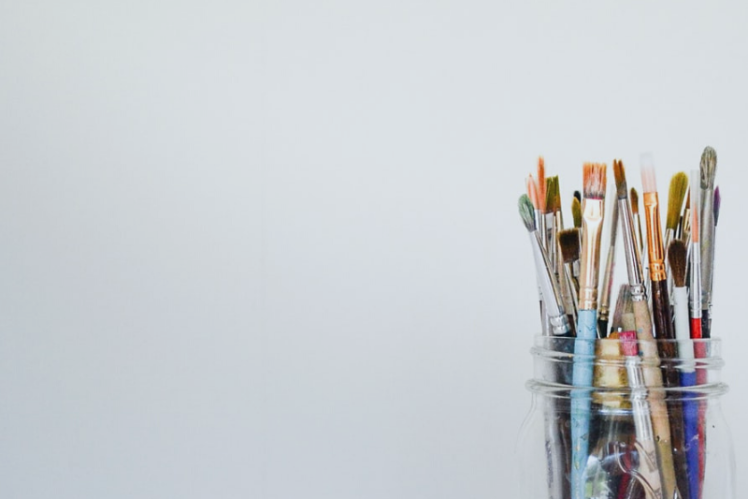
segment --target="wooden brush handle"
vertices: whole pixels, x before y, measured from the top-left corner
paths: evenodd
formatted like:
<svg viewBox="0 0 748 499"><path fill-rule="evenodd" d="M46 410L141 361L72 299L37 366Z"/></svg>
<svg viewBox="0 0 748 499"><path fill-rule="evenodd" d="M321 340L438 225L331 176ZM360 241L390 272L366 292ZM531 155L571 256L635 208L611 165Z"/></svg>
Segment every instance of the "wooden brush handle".
<svg viewBox="0 0 748 499"><path fill-rule="evenodd" d="M682 400L676 399L668 402L669 420L673 451L673 458L678 488L682 497L690 497L687 468L687 458L685 450L685 438ZM653 313L656 333L659 340L675 340L675 334L671 314L667 280L661 280L651 282ZM666 387L676 388L680 386L680 378L678 370L669 362L678 358L676 341L658 341L658 347L663 373L663 380Z"/></svg>

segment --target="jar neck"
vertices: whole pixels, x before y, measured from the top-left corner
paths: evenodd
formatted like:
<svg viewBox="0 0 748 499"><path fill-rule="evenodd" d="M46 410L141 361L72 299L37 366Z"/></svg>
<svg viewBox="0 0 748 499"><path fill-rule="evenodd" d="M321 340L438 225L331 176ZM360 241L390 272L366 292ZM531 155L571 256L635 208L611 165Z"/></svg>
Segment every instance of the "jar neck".
<svg viewBox="0 0 748 499"><path fill-rule="evenodd" d="M589 396L605 410L628 410L633 396L648 394L660 394L668 400L717 397L727 391L727 385L721 382L720 374L723 364L720 339L678 340L637 340L633 343L611 338L589 340L544 336L536 336L532 352L534 359L534 377L526 386L536 394L558 397L570 397L572 393ZM583 364L594 372L592 384L587 386L574 386L573 378L574 364ZM595 352L590 354L577 352Z"/></svg>

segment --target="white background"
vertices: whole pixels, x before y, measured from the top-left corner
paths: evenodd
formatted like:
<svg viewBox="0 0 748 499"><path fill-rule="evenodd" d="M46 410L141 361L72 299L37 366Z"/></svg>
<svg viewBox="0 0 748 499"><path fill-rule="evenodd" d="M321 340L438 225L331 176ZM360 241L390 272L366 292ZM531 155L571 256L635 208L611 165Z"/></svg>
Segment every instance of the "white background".
<svg viewBox="0 0 748 499"><path fill-rule="evenodd" d="M740 470L747 458L745 355L745 244L741 239L746 177L748 21L747 7L701 2L614 3L455 1L92 2L44 0L0 3L0 498L177 498L328 499L505 498L517 475L511 451L530 398L523 385L532 372L529 348L539 323L529 247L515 203L539 153L545 155L549 174L560 174L565 210L573 189L581 187L581 162L624 159L632 185L638 184L638 157L642 151L653 151L662 192L672 172L696 168L704 145L715 146L723 201L718 234L714 331L725 340L725 379L733 386L723 403L734 433Z"/></svg>

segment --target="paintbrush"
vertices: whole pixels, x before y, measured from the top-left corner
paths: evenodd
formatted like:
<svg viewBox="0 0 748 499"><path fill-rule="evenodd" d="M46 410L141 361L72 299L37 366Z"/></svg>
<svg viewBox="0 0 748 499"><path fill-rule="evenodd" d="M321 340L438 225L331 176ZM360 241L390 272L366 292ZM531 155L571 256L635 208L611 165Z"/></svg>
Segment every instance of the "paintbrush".
<svg viewBox="0 0 748 499"><path fill-rule="evenodd" d="M701 249L702 308L702 334L704 338L711 338L711 297L713 277L714 253L714 231L715 227L714 216L714 182L716 174L717 160L716 151L707 145L702 154L700 165L701 207L700 225Z"/></svg>
<svg viewBox="0 0 748 499"><path fill-rule="evenodd" d="M636 239L643 257L645 257L644 248L644 240L639 209L639 197L638 192L633 186L630 190L630 198L632 213L636 229Z"/></svg>
<svg viewBox="0 0 748 499"><path fill-rule="evenodd" d="M541 155L538 159L537 168L537 177L536 181L537 191L537 197L538 203L536 206L537 211L536 214L536 226L541 237L541 245L545 245L545 241L544 239L546 231L545 220L544 216L546 209L545 203L546 197L546 183L544 159Z"/></svg>
<svg viewBox="0 0 748 499"><path fill-rule="evenodd" d="M597 332L597 291L600 255L600 245L604 215L604 200L606 184L606 165L586 163L583 169L584 199L582 208L583 218L582 228L581 265L577 336L575 343L573 370L573 384L575 388L591 388L593 375L593 362ZM585 470L588 456L590 413L591 398L588 391L576 389L572 391L572 499L583 499L585 495Z"/></svg>
<svg viewBox="0 0 748 499"><path fill-rule="evenodd" d="M646 499L663 499L663 491L652 422L649 417L650 409L647 397L647 388L645 382L644 374L638 354L635 318L633 313L623 314L622 323L623 330L619 335L622 344L631 395L632 410L636 436L635 446L639 456L639 464L637 472L648 486L644 488L646 492Z"/></svg>
<svg viewBox="0 0 748 499"><path fill-rule="evenodd" d="M641 157L642 166L641 170L650 270L652 301L652 316L655 327L655 331L657 339L674 340L675 334L671 317L671 310L667 284L667 276L660 218L659 204L654 167L651 155L646 154ZM686 471L686 457L684 453L685 438L682 421L682 403L676 400L671 403L670 427L673 444L673 457L678 488L683 497L689 497ZM669 367L669 362L677 358L676 345L671 341L659 341L658 346L659 354L663 364L665 387L679 387L678 371Z"/></svg>
<svg viewBox="0 0 748 499"><path fill-rule="evenodd" d="M700 196L694 194L691 198L691 224L690 233L691 237L690 268L690 336L694 343L694 352L696 360L706 358L706 345L701 341L703 337L702 330L702 300L700 236ZM705 401L699 401L698 420L697 424L699 467L699 476L697 493L694 497L701 497L703 486L705 463L706 428L705 423ZM707 384L707 371L697 364L696 373L696 384L700 386ZM691 190L697 194L700 183L700 174L699 170L692 170L691 175Z"/></svg>
<svg viewBox="0 0 748 499"><path fill-rule="evenodd" d="M575 197L572 200L571 208L574 228L581 229L582 223L582 216L581 201Z"/></svg>
<svg viewBox="0 0 748 499"><path fill-rule="evenodd" d="M688 186L688 176L683 172L678 172L671 177L667 201L666 222L664 236L664 248L667 250L671 241L676 238L676 231L679 224L681 211L684 199ZM672 280L669 270L669 262L666 257L666 262L668 270L668 291L671 296L673 287Z"/></svg>
<svg viewBox="0 0 748 499"><path fill-rule="evenodd" d="M662 475L662 480L665 497L672 498L677 488L671 443L670 427L666 404L664 399L662 374L657 346L652 333L652 325L644 279L641 257L636 233L632 211L629 207L627 195L627 184L624 164L620 161L615 161L613 167L620 212L619 216L620 220L624 253L626 258L629 286L641 353L646 366L643 370L646 387L653 388L649 393L649 404L652 410L652 423L659 452L659 465ZM632 188L632 200L638 201L636 191Z"/></svg>
<svg viewBox="0 0 748 499"><path fill-rule="evenodd" d="M550 325L549 334L555 336L571 336L571 330L562 303L558 286L550 269L550 264L546 253L540 245L540 235L535 225L533 205L529 197L523 193L518 202L520 215L529 235L537 274Z"/></svg>
<svg viewBox="0 0 748 499"><path fill-rule="evenodd" d="M558 274L557 261L557 240L556 236L557 230L557 222L556 213L560 213L560 200L558 176L553 176L546 179L545 221L544 245L548 254L551 269L554 274Z"/></svg>
<svg viewBox="0 0 748 499"><path fill-rule="evenodd" d="M696 383L693 342L690 338L690 331L688 301L688 291L686 287L687 250L685 242L679 240L675 240L670 243L668 254L674 286L673 291L673 299L675 330L677 339L681 371L680 376L681 385L685 388L693 387ZM686 390L684 395L683 408L685 443L685 450L687 461L687 475L692 498L699 497L695 492L699 490L700 468L700 449L698 425L699 402L693 399L693 393Z"/></svg>
<svg viewBox="0 0 748 499"><path fill-rule="evenodd" d="M536 230L544 221L544 215L541 210L538 192L538 186L531 174L530 174L526 183L528 196L533 206L535 226ZM546 306L544 302L539 272L536 272L539 298L539 309L541 321L541 331L544 336L549 335L549 328L548 317L546 311ZM542 238L540 241L542 247Z"/></svg>
<svg viewBox="0 0 748 499"><path fill-rule="evenodd" d="M531 244L536 270L546 305L550 327L550 333L556 337L568 337L572 335L567 318L560 300L559 290L549 267L549 262L546 254L540 243L541 235L536 228L532 203L527 195L522 195L519 199L518 205L520 216L528 232ZM568 439L568 429L562 419L555 417L556 403L552 399L546 407L545 415L546 423L545 428L549 470L551 474L548 485L551 497L563 498L568 497L565 475L568 452L564 450L564 441ZM568 368L561 364L551 368L548 374L552 383L568 383ZM553 345L560 351L564 350L564 345Z"/></svg>
<svg viewBox="0 0 748 499"><path fill-rule="evenodd" d="M613 279L615 260L615 253L617 234L619 212L617 198L612 199L612 208L610 220L610 240L602 283L598 311L598 329L599 336L603 338L607 336L611 290Z"/></svg>

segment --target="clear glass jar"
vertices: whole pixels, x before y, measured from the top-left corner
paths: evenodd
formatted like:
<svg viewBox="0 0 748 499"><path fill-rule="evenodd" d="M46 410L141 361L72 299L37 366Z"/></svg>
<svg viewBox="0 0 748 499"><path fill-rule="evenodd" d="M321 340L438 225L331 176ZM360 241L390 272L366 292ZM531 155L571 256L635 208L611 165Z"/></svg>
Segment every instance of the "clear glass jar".
<svg viewBox="0 0 748 499"><path fill-rule="evenodd" d="M576 338L556 338L539 336L531 352L534 357L534 378L526 384L532 395L532 407L521 428L517 449L520 467L519 499L734 499L735 468L732 441L720 407L720 398L728 389L720 379L721 360L719 339L677 341L673 340L638 341L630 338L594 340L595 356L574 356ZM572 367L575 362L592 363L594 373L593 387L573 387ZM661 360L655 353L669 342L681 349L693 349L696 359ZM669 378L672 386L664 387L656 381Z"/></svg>

